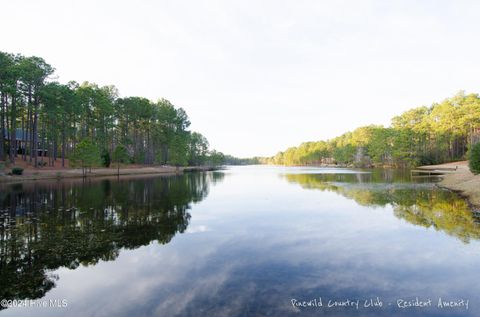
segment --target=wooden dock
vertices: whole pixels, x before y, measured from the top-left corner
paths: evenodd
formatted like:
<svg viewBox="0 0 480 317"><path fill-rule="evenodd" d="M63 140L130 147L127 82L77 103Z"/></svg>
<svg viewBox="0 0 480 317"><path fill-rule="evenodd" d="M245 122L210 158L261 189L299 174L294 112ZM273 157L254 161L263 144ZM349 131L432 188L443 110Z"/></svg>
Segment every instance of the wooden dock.
<svg viewBox="0 0 480 317"><path fill-rule="evenodd" d="M431 166L433 167L424 166L426 167L417 167L416 169L412 169L410 172L412 177L431 176L440 176L446 174L452 174L457 172L458 166L455 166L455 168L439 167Z"/></svg>

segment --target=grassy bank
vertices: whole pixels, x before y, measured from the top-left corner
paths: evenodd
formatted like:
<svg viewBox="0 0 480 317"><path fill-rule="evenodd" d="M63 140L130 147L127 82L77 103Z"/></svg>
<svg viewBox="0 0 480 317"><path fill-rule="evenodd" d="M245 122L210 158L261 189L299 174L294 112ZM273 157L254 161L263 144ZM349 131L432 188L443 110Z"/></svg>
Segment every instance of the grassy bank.
<svg viewBox="0 0 480 317"><path fill-rule="evenodd" d="M60 169L40 169L28 168L24 170L23 175L6 175L0 176L0 183L7 183L53 179L76 178L81 178L83 177L81 169L70 168ZM120 168L119 175L121 176L134 175L156 175L154 174L169 175L182 174L187 172L204 171L208 171L218 169L213 167L203 166L184 167L162 166L128 166L126 167ZM117 168L112 167L110 168L96 168L87 173L87 177L96 177L117 176Z"/></svg>

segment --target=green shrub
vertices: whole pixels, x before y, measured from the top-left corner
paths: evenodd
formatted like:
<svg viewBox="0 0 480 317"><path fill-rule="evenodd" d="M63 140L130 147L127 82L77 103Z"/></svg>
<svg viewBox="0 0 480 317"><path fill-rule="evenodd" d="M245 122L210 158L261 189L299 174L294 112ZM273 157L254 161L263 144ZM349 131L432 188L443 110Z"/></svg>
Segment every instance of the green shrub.
<svg viewBox="0 0 480 317"><path fill-rule="evenodd" d="M19 167L14 167L11 172L14 175L22 175L24 170L23 168Z"/></svg>
<svg viewBox="0 0 480 317"><path fill-rule="evenodd" d="M419 164L422 165L432 165L437 164L439 163L436 158L434 153L428 153L424 154L421 154L419 157Z"/></svg>
<svg viewBox="0 0 480 317"><path fill-rule="evenodd" d="M469 166L472 173L476 174L480 174L480 142L478 143L477 143L470 149L469 154Z"/></svg>
<svg viewBox="0 0 480 317"><path fill-rule="evenodd" d="M104 149L101 154L101 160L102 166L107 167L109 167L111 163L111 158L109 153L108 150Z"/></svg>

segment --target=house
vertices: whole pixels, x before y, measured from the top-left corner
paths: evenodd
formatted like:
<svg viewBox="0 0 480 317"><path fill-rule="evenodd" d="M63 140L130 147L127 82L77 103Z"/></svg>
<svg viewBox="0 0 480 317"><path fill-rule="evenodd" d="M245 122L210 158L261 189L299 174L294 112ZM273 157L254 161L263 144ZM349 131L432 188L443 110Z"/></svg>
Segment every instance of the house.
<svg viewBox="0 0 480 317"><path fill-rule="evenodd" d="M26 133L28 132L20 128L17 128L15 138L16 142L16 146L15 146L17 155L18 154L23 154L27 152L28 154L28 151L30 143L31 133ZM38 156L47 156L48 150L46 149L42 149L41 146L41 140L39 136L37 139L37 148ZM11 135L7 129L4 129L4 135L6 143L10 144L11 136Z"/></svg>
<svg viewBox="0 0 480 317"><path fill-rule="evenodd" d="M480 142L480 127L478 127L473 129L472 134L471 140L472 144L476 144L476 143Z"/></svg>

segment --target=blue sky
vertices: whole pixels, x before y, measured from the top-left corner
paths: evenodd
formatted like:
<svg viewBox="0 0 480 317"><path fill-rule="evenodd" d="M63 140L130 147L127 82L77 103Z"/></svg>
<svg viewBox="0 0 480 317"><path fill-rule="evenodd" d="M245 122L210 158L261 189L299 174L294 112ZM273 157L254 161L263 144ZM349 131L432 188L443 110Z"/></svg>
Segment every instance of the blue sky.
<svg viewBox="0 0 480 317"><path fill-rule="evenodd" d="M18 0L1 2L0 50L40 56L57 68L58 79L62 82L88 80L102 85L113 84L118 87L122 96L144 96L154 100L163 97L186 109L192 121L192 129L204 134L215 149L238 156L273 155L278 151L305 141L328 139L359 126L369 124L388 124L391 117L415 106L427 105L453 95L458 91L478 92L480 84L480 19L480 1L301 1L222 1L218 0L200 1L52 1Z"/></svg>

